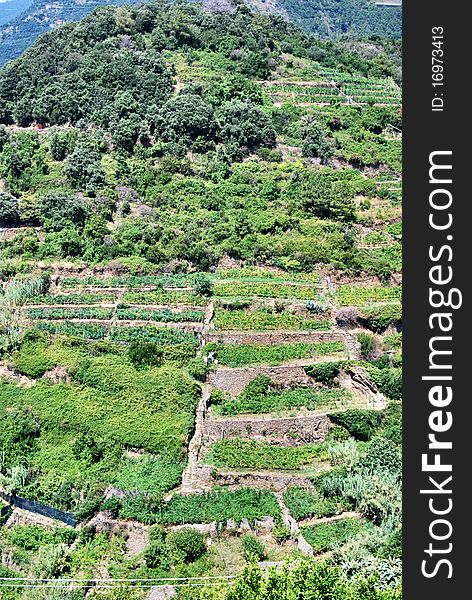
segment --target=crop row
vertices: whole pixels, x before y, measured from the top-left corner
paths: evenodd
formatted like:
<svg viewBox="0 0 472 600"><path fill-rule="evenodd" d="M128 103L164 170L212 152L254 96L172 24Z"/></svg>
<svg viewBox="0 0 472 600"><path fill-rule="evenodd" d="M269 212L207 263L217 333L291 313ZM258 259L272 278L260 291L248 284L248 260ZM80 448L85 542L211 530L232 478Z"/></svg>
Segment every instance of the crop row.
<svg viewBox="0 0 472 600"><path fill-rule="evenodd" d="M214 292L216 296L226 297L230 296L243 297L251 297L288 298L301 299L305 300L316 299L318 290L315 286L307 285L300 285L288 283L264 282L240 282L236 281L226 282L220 282L216 281L214 287Z"/></svg>
<svg viewBox="0 0 472 600"><path fill-rule="evenodd" d="M328 355L338 355L344 352L345 348L343 342L323 342L319 343L298 343L279 345L260 345L250 344L228 345L209 345L205 346L206 351L208 352L214 349L216 357L220 364L236 367L248 365L266 364L277 365L289 360L315 358Z"/></svg>
<svg viewBox="0 0 472 600"><path fill-rule="evenodd" d="M44 320L55 319L59 320L76 319L87 319L108 320L112 318L113 310L112 308L90 307L84 306L79 308L48 307L32 308L26 309L25 315L28 319L37 320Z"/></svg>
<svg viewBox="0 0 472 600"><path fill-rule="evenodd" d="M157 290L153 291L135 292L130 291L124 293L122 299L123 303L147 305L165 305L174 306L178 305L205 306L209 303L209 299L207 297L199 296L190 292L184 291L174 291Z"/></svg>
<svg viewBox="0 0 472 600"><path fill-rule="evenodd" d="M268 280L294 282L303 282L318 283L320 282L320 278L319 274L314 272L306 273L293 273L265 269L261 267L249 267L221 269L216 274L219 279L260 280Z"/></svg>
<svg viewBox="0 0 472 600"><path fill-rule="evenodd" d="M396 300L400 300L402 296L402 286L383 286L373 287L347 286L341 286L337 289L335 297L336 303L342 306L361 306L371 302L378 302Z"/></svg>
<svg viewBox="0 0 472 600"><path fill-rule="evenodd" d="M251 312L240 310L217 310L214 321L217 329L224 330L254 330L258 331L269 330L314 330L327 331L331 329L331 322L327 320L318 320L287 313L275 313L261 309Z"/></svg>
<svg viewBox="0 0 472 600"><path fill-rule="evenodd" d="M215 413L225 415L248 414L265 414L287 410L304 408L308 410L338 410L349 405L352 399L351 391L341 388L318 388L302 387L289 390L271 391L249 387L241 393L238 398L226 397L220 405L215 406Z"/></svg>
<svg viewBox="0 0 472 600"><path fill-rule="evenodd" d="M243 488L235 491L220 490L202 494L194 494L186 496L174 495L169 502L163 503L161 510L155 515L155 519L158 523L167 525L178 524L186 524L222 522L232 519L239 525L242 519L247 519L250 523L265 516L271 516L280 520L280 509L276 497L271 491Z"/></svg>
<svg viewBox="0 0 472 600"><path fill-rule="evenodd" d="M315 554L319 554L334 549L339 546L344 544L354 537L361 533L366 534L368 530L374 527L371 522L367 522L364 520L352 518L346 518L324 523L313 525L302 526L301 530L303 535L306 540L313 548Z"/></svg>
<svg viewBox="0 0 472 600"><path fill-rule="evenodd" d="M331 517L351 508L348 502L335 497L327 498L324 497L314 490L300 488L295 486L287 489L284 494L284 501L290 513L296 520L300 520L310 518L316 518Z"/></svg>
<svg viewBox="0 0 472 600"><path fill-rule="evenodd" d="M216 466L240 469L273 470L296 470L321 461L327 460L329 456L325 444L309 444L298 447L291 447L275 446L265 442L234 438L217 441L210 449L205 461Z"/></svg>
<svg viewBox="0 0 472 600"><path fill-rule="evenodd" d="M65 305L72 304L87 304L110 303L114 302L116 299L115 295L106 293L72 293L70 294L47 295L34 297L28 300L27 304Z"/></svg>
<svg viewBox="0 0 472 600"><path fill-rule="evenodd" d="M101 340L107 338L115 341L126 342L139 341L148 342L152 342L163 345L174 345L184 343L196 345L196 339L193 333L187 332L179 329L151 326L135 327L119 326L111 327L107 324L85 323L81 323L66 321L59 323L47 321L39 321L34 324L37 329L53 334L61 334L90 339L95 340Z"/></svg>
<svg viewBox="0 0 472 600"><path fill-rule="evenodd" d="M122 288L161 287L175 287L177 288L190 286L195 278L195 274L164 274L160 275L135 275L117 276L101 278L95 276L75 277L66 277L61 282L61 288L74 288L86 286L101 288L117 287Z"/></svg>
<svg viewBox="0 0 472 600"><path fill-rule="evenodd" d="M164 323L167 322L202 322L204 318L204 311L187 311L177 312L166 309L146 309L122 306L117 308L117 318L120 320L134 320L155 321Z"/></svg>

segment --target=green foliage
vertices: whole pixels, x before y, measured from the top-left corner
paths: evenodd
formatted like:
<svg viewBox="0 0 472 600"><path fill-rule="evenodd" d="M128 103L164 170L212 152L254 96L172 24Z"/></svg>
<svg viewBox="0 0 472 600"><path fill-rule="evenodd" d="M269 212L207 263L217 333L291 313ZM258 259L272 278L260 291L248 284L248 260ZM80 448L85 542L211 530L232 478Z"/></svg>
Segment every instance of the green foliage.
<svg viewBox="0 0 472 600"><path fill-rule="evenodd" d="M267 147L271 147L275 146L275 132L268 116L257 105L241 102L230 102L223 105L220 116L220 137L225 144L237 144L237 146L248 151L252 151L262 146Z"/></svg>
<svg viewBox="0 0 472 600"><path fill-rule="evenodd" d="M391 400L400 400L402 397L402 372L401 368L383 368L381 369L374 366L369 366L368 371L371 378L381 392Z"/></svg>
<svg viewBox="0 0 472 600"><path fill-rule="evenodd" d="M270 379L262 375L251 381L237 398L230 397L222 399L218 406L217 412L226 415L234 415L242 413L253 413L258 414L305 408L309 410L316 410L331 409L348 405L351 399L350 391L343 389L322 389L303 387L286 390L270 390ZM216 403L212 396L212 405Z"/></svg>
<svg viewBox="0 0 472 600"><path fill-rule="evenodd" d="M304 367L305 372L316 381L325 385L329 386L333 385L335 379L339 374L340 370L342 367L342 363L338 362L324 362L319 364Z"/></svg>
<svg viewBox="0 0 472 600"><path fill-rule="evenodd" d="M251 522L264 516L280 517L280 509L275 496L272 492L248 488L243 488L235 491L224 490L224 489L203 494L193 494L188 496L174 495L171 500L163 505L155 516L157 522L164 525L171 524L224 522L232 518L238 525L244 517Z"/></svg>
<svg viewBox="0 0 472 600"><path fill-rule="evenodd" d="M178 562L192 562L199 558L205 553L207 549L204 536L200 533L190 528L185 529L171 533L167 537L167 543L173 555L177 557Z"/></svg>
<svg viewBox="0 0 472 600"><path fill-rule="evenodd" d="M18 205L18 199L10 193L0 192L0 223L1 227L10 226L18 223L20 216Z"/></svg>
<svg viewBox="0 0 472 600"><path fill-rule="evenodd" d="M262 331L267 330L321 330L327 331L331 329L331 323L327 320L318 320L312 319L302 316L285 313L275 313L271 311L263 309L259 309L253 312L249 312L241 310L231 310L227 311L221 310L216 310L215 322L216 327L221 330L258 330Z"/></svg>
<svg viewBox="0 0 472 600"><path fill-rule="evenodd" d="M312 358L341 353L344 349L344 344L341 342L321 342L312 344L300 343L287 344L278 346L274 345L269 346L245 344L237 345L226 345L217 347L216 352L216 357L221 364L236 367L253 364L262 364L267 363L272 365L276 365L292 359Z"/></svg>
<svg viewBox="0 0 472 600"><path fill-rule="evenodd" d="M320 158L322 164L326 164L333 154L333 149L326 137L322 128L315 118L311 114L303 118L300 129L300 134L302 141L302 155L308 157L316 157Z"/></svg>
<svg viewBox="0 0 472 600"><path fill-rule="evenodd" d="M391 326L397 327L401 322L401 305L398 303L383 303L379 304L366 305L362 310L362 316L365 323L368 328L374 331L382 331Z"/></svg>
<svg viewBox="0 0 472 600"><path fill-rule="evenodd" d="M374 354L376 349L376 345L375 336L362 332L357 335L357 339L360 344L360 353L362 358L369 360Z"/></svg>
<svg viewBox="0 0 472 600"><path fill-rule="evenodd" d="M256 600L267 600L274 598L283 597L287 590L301 598L314 594L321 600L383 600L401 600L401 589L394 587L384 590L378 586L378 578L373 576L369 579L362 578L352 581L346 579L339 568L331 565L324 561L304 559L278 569L270 570L268 576L263 575L259 567L253 563L249 564L235 582L224 594L224 600L245 600L249 598ZM209 590L206 597L212 599L221 598Z"/></svg>
<svg viewBox="0 0 472 600"><path fill-rule="evenodd" d="M284 494L284 501L291 514L296 520L300 520L313 517L318 518L334 516L349 508L349 504L345 501L339 498L323 498L320 494L313 490L296 487L289 487Z"/></svg>
<svg viewBox="0 0 472 600"><path fill-rule="evenodd" d="M272 445L267 443L235 438L231 438L215 442L205 460L211 464L231 468L247 469L284 470L297 470L311 465L328 457L324 444L315 445L311 444L297 447L284 447Z"/></svg>
<svg viewBox="0 0 472 600"><path fill-rule="evenodd" d="M372 437L379 426L380 422L380 415L378 411L372 410L352 409L342 412L333 413L329 415L331 421L336 424L345 427L353 437L359 440L367 441Z"/></svg>
<svg viewBox="0 0 472 600"><path fill-rule="evenodd" d="M348 518L315 525L308 525L301 528L303 535L307 541L313 548L315 554L319 554L326 551L331 550L338 545L344 544L351 538L364 531L367 525L366 521Z"/></svg>
<svg viewBox="0 0 472 600"><path fill-rule="evenodd" d="M375 437L370 443L360 460L360 467L372 473L377 473L385 471L397 476L401 476L401 456L395 444L391 441L382 437Z"/></svg>
<svg viewBox="0 0 472 600"><path fill-rule="evenodd" d="M301 285L268 281L258 282L242 282L234 281L224 282L216 281L214 288L214 292L216 296L228 296L249 297L253 296L275 298L294 298L308 300L318 297L318 288L307 285Z"/></svg>
<svg viewBox="0 0 472 600"><path fill-rule="evenodd" d="M265 549L263 543L255 536L251 534L244 534L241 540L242 544L242 548L245 559L249 562L255 560L260 561L264 559L265 555Z"/></svg>

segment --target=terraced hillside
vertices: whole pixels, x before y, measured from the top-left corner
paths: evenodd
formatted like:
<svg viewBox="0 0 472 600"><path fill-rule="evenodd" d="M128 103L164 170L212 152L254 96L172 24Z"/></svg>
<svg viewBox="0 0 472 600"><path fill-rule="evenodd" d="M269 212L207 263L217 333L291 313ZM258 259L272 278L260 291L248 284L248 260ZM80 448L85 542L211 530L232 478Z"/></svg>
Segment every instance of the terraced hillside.
<svg viewBox="0 0 472 600"><path fill-rule="evenodd" d="M0 72L0 276L0 415L1 577L33 579L36 594L60 593L73 600L76 592L110 600L165 597L226 599L247 583L247 572L273 563L296 587L313 577L336 577L344 598L398 600L401 565L401 117L399 86L371 60L342 54L277 17L255 14L240 6L224 11L207 11L195 5L149 4L139 8L109 8L41 38L32 50ZM319 89L339 89L340 100L298 97L320 81ZM29 598L11 587L8 598ZM298 579L298 568L313 574ZM229 585L246 568L242 581Z"/></svg>

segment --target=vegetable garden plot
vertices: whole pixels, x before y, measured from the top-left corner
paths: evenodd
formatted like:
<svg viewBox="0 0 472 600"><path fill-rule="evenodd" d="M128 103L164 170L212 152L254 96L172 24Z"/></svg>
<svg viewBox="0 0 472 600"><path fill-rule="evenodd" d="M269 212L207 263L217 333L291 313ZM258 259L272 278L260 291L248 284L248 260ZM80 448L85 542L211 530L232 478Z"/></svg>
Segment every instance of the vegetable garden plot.
<svg viewBox="0 0 472 600"><path fill-rule="evenodd" d="M220 364L235 367L250 365L264 364L277 365L291 360L306 359L314 359L325 356L331 356L344 357L345 350L345 346L343 342L334 341L336 342L323 342L316 344L299 343L279 345L255 345L249 344L227 345L222 345L216 348L215 355Z"/></svg>
<svg viewBox="0 0 472 600"><path fill-rule="evenodd" d="M123 294L122 303L137 305L166 305L170 306L185 305L191 305L197 307L203 307L208 305L211 300L207 297L199 296L190 292L184 291L173 291L158 290L154 291L144 291L140 292L134 291L128 291Z"/></svg>
<svg viewBox="0 0 472 600"><path fill-rule="evenodd" d="M265 516L270 516L280 519L280 509L276 496L272 492L250 488L244 488L236 491L223 490L215 491L204 494L193 494L188 496L174 495L170 501L164 504L161 509L155 516L157 522L166 525L179 524L208 523L215 522L224 523L231 518L239 525L242 519L246 519L253 524L255 519L260 519Z"/></svg>
<svg viewBox="0 0 472 600"><path fill-rule="evenodd" d="M310 330L329 331L333 324L328 320L314 319L307 317L285 313L276 313L265 310L258 310L251 312L240 310L223 310L217 309L215 315L214 322L216 329L223 330L252 330L256 331L273 330Z"/></svg>
<svg viewBox="0 0 472 600"><path fill-rule="evenodd" d="M377 302L397 300L401 300L402 294L402 286L382 287L371 287L351 286L347 285L337 288L334 299L335 303L341 306L362 306L370 302Z"/></svg>
<svg viewBox="0 0 472 600"><path fill-rule="evenodd" d="M205 313L202 311L184 311L178 312L163 308L164 309L148 309L133 307L118 307L117 312L117 316L118 320L156 321L164 323L169 322L173 322L177 323L182 322L203 322Z"/></svg>
<svg viewBox="0 0 472 600"><path fill-rule="evenodd" d="M307 273L292 273L275 270L271 270L260 267L250 267L246 267L227 269L221 269L217 271L216 275L218 279L236 279L242 281L246 280L251 281L268 280L283 281L295 283L299 282L320 283L320 278L319 274L313 272Z"/></svg>
<svg viewBox="0 0 472 600"><path fill-rule="evenodd" d="M297 470L327 460L329 456L326 446L322 444L312 444L296 447L277 446L253 440L232 438L222 440L214 444L205 458L206 463L221 467L237 469L272 470Z"/></svg>
<svg viewBox="0 0 472 600"><path fill-rule="evenodd" d="M37 320L58 320L81 319L106 320L111 319L113 312L112 308L89 307L72 308L52 307L39 307L37 308L30 308L25 310L24 314L28 319Z"/></svg>
<svg viewBox="0 0 472 600"><path fill-rule="evenodd" d="M114 294L96 293L73 293L69 294L63 294L39 296L29 299L26 304L29 305L39 305L43 304L48 305L72 305L108 303L112 303L116 300L116 296Z"/></svg>
<svg viewBox="0 0 472 600"><path fill-rule="evenodd" d="M94 276L89 276L81 278L77 277L64 278L60 283L62 289L72 289L80 287L113 288L134 288L155 287L160 288L164 287L185 288L190 286L195 277L195 274L178 274L176 275L132 275L101 278Z"/></svg>
<svg viewBox="0 0 472 600"><path fill-rule="evenodd" d="M315 554L319 554L325 552L345 543L357 535L363 533L375 527L371 522L360 519L347 518L315 525L302 526L301 531L306 540L313 548Z"/></svg>
<svg viewBox="0 0 472 600"><path fill-rule="evenodd" d="M269 282L216 281L214 285L214 295L222 297L256 297L279 298L290 298L306 300L316 300L319 295L319 289L316 285L306 284L297 284Z"/></svg>
<svg viewBox="0 0 472 600"><path fill-rule="evenodd" d="M229 416L240 414L265 414L297 409L305 409L313 411L330 410L338 410L351 405L353 399L351 391L341 388L321 388L301 387L288 390L273 391L249 390L241 394L236 398L229 397L223 399L222 403L212 406L212 414Z"/></svg>

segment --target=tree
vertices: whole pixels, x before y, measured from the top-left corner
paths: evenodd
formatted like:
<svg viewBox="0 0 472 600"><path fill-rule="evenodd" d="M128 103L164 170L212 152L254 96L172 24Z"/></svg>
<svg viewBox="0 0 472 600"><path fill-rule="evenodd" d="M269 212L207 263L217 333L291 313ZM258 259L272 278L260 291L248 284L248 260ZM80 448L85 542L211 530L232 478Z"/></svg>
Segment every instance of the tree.
<svg viewBox="0 0 472 600"><path fill-rule="evenodd" d="M269 118L260 107L250 103L240 102L231 102L224 105L221 110L219 122L220 124L220 138L226 144L236 143L240 147L252 152L261 146L270 147L276 146L276 135Z"/></svg>
<svg viewBox="0 0 472 600"><path fill-rule="evenodd" d="M98 151L92 144L87 141L81 141L76 147L66 160L64 170L66 175L73 186L78 189L83 189L90 193L105 185L105 173L100 163L100 155Z"/></svg>
<svg viewBox="0 0 472 600"><path fill-rule="evenodd" d="M333 155L333 149L324 132L321 126L313 115L307 115L301 119L300 135L302 140L302 150L303 156L310 157L317 157L321 159L322 164L326 164Z"/></svg>
<svg viewBox="0 0 472 600"><path fill-rule="evenodd" d="M215 138L216 132L216 123L212 108L199 96L193 93L182 93L177 96L170 98L163 106L156 118L156 132L162 140L170 142L182 142L188 145L199 138L206 140L211 140Z"/></svg>
<svg viewBox="0 0 472 600"><path fill-rule="evenodd" d="M87 211L84 202L75 196L62 192L50 192L40 198L39 207L39 213L40 219L46 231L54 231L59 232L68 226L74 225L76 227L83 228L86 219Z"/></svg>
<svg viewBox="0 0 472 600"><path fill-rule="evenodd" d="M0 226L9 226L15 224L19 221L20 217L18 205L18 199L14 196L8 193L0 192Z"/></svg>

